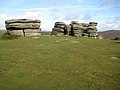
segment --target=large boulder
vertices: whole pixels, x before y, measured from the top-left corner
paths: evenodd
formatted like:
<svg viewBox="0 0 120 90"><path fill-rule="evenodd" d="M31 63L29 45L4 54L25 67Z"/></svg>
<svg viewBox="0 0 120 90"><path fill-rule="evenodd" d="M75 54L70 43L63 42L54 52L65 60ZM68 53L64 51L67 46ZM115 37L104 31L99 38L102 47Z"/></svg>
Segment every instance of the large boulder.
<svg viewBox="0 0 120 90"><path fill-rule="evenodd" d="M76 21L72 21L70 25L72 26L71 31L73 36L79 36L92 37L96 37L97 33L96 30L97 32L97 27L96 29L97 23L95 22L90 22L89 24L87 23L79 23Z"/></svg>
<svg viewBox="0 0 120 90"><path fill-rule="evenodd" d="M50 34L54 35L61 36L65 34L66 34L66 32L67 28L65 23L63 22L55 22L54 28L52 29L52 33Z"/></svg>
<svg viewBox="0 0 120 90"><path fill-rule="evenodd" d="M17 30L22 29L38 29L40 27L41 21L40 20L36 20L24 19L10 19L12 20L7 20L5 21L6 27L7 30L12 29L13 30L14 29L16 30L19 29Z"/></svg>
<svg viewBox="0 0 120 90"><path fill-rule="evenodd" d="M74 36L81 36L81 24L80 24L76 21L71 21L71 25L70 23L71 27L71 35Z"/></svg>
<svg viewBox="0 0 120 90"><path fill-rule="evenodd" d="M8 29L9 34L15 35L28 36L36 36L37 34L37 36L41 35L41 28L40 30L41 21L36 19L37 20L25 19L10 19L12 20L7 20L5 21L6 27L7 31Z"/></svg>
<svg viewBox="0 0 120 90"><path fill-rule="evenodd" d="M20 29L37 29L41 26L40 25L39 23L9 23L11 24L6 24L6 28L7 30L10 29L17 29L15 30Z"/></svg>

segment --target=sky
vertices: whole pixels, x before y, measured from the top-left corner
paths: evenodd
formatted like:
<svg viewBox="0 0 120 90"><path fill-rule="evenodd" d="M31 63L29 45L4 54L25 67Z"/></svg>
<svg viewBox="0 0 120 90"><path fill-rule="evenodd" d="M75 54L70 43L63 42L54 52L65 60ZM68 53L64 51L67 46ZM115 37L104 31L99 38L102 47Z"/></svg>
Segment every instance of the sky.
<svg viewBox="0 0 120 90"><path fill-rule="evenodd" d="M0 29L5 29L5 20L14 19L37 19L41 20L41 27L43 31L51 31L54 26L54 23L57 21L62 21L66 23L66 24L70 24L72 20L73 21L77 21L80 23L86 23L93 22L97 22L98 24L97 29L98 27L98 31L113 30L120 30L120 0L0 0Z"/></svg>

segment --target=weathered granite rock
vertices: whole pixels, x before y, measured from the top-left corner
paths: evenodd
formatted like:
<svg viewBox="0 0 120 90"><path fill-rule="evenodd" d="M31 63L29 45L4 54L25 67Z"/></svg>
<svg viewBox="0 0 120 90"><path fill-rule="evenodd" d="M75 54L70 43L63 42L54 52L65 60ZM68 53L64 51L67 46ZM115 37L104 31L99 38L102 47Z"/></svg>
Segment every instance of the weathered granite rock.
<svg viewBox="0 0 120 90"><path fill-rule="evenodd" d="M67 28L64 22L55 22L54 28L52 29L52 33L50 34L60 36L64 35L67 31Z"/></svg>
<svg viewBox="0 0 120 90"><path fill-rule="evenodd" d="M6 27L7 31L8 29L9 34L14 35L29 36L37 36L35 35L40 36L41 34L41 28L40 30L41 21L39 20L23 19L10 19L12 20L7 20L5 21Z"/></svg>
<svg viewBox="0 0 120 90"><path fill-rule="evenodd" d="M41 26L40 25L39 23L9 23L11 24L6 24L6 28L7 30L10 29L37 29Z"/></svg>
<svg viewBox="0 0 120 90"><path fill-rule="evenodd" d="M22 29L38 29L40 26L41 21L40 20L36 20L24 19L13 19L9 20L6 20L5 22L7 31L9 29L13 29L11 30L15 29L19 29L17 30Z"/></svg>
<svg viewBox="0 0 120 90"><path fill-rule="evenodd" d="M89 25L92 26L97 26L97 23L95 22L89 22Z"/></svg>
<svg viewBox="0 0 120 90"><path fill-rule="evenodd" d="M12 20L7 20L6 19L5 24L16 23L16 22L19 23L41 23L41 21L36 19L35 20L27 19L10 19Z"/></svg>
<svg viewBox="0 0 120 90"><path fill-rule="evenodd" d="M103 39L104 38L100 35L96 35L98 36L95 38L99 39Z"/></svg>
<svg viewBox="0 0 120 90"><path fill-rule="evenodd" d="M78 21L71 21L71 24L78 24Z"/></svg>
<svg viewBox="0 0 120 90"><path fill-rule="evenodd" d="M72 22L68 25L67 25L63 22L56 22L53 29L52 30L52 35L65 35L78 36L91 37L95 37L96 38L98 34L97 33L97 26L96 28L97 24L96 22L89 22L89 24L87 23L79 23L76 21L70 21Z"/></svg>
<svg viewBox="0 0 120 90"><path fill-rule="evenodd" d="M74 36L80 36L80 26L78 22L76 21L72 21L70 25L71 25L71 35Z"/></svg>
<svg viewBox="0 0 120 90"><path fill-rule="evenodd" d="M73 36L79 36L92 37L96 37L97 35L97 27L96 29L97 23L95 22L90 22L89 24L87 23L74 23L72 26L74 27L70 30L73 32Z"/></svg>
<svg viewBox="0 0 120 90"><path fill-rule="evenodd" d="M8 30L8 33L11 35L15 35L24 36L24 34L23 30Z"/></svg>

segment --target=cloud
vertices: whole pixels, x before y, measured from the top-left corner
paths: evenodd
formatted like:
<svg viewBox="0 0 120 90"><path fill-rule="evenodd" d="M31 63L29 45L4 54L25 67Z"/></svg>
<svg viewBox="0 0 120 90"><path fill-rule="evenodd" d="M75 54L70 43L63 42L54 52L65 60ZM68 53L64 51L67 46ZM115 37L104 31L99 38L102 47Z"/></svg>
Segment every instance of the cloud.
<svg viewBox="0 0 120 90"><path fill-rule="evenodd" d="M36 19L41 16L41 12L26 12L24 16L21 17L26 18L35 19L36 17Z"/></svg>
<svg viewBox="0 0 120 90"><path fill-rule="evenodd" d="M116 8L120 7L120 2L119 4L120 1L118 0L102 0L101 6L105 6L109 7Z"/></svg>
<svg viewBox="0 0 120 90"><path fill-rule="evenodd" d="M83 17L82 20L88 21L92 19L93 17L90 13L86 13Z"/></svg>
<svg viewBox="0 0 120 90"><path fill-rule="evenodd" d="M52 8L48 11L50 15L51 19L56 20L61 19L63 15L62 14L60 9L58 8L52 7L54 8Z"/></svg>
<svg viewBox="0 0 120 90"><path fill-rule="evenodd" d="M71 11L70 10L73 11L78 10L79 7L79 11L85 11L85 10L89 11L93 11L106 10L110 8L104 7L98 7L97 5L95 6L84 5L82 6L78 5L74 5L70 6L72 5L68 5L66 6L56 6L52 7L38 8L33 8L23 9L19 9L11 8L12 11L51 11L49 10L53 11L57 11L55 12L62 10L68 10L67 12Z"/></svg>
<svg viewBox="0 0 120 90"><path fill-rule="evenodd" d="M115 6L114 7L114 8L119 9L120 9L120 5L118 6L119 5Z"/></svg>
<svg viewBox="0 0 120 90"><path fill-rule="evenodd" d="M0 3L1 7L15 7L20 5L23 6L20 4L24 4L27 0L2 0L4 1L1 0ZM21 8L22 8L22 7L21 6Z"/></svg>
<svg viewBox="0 0 120 90"><path fill-rule="evenodd" d="M8 16L8 15L4 13L0 13L0 28L3 29L5 28L5 25L4 24L6 19L11 18L9 17Z"/></svg>
<svg viewBox="0 0 120 90"><path fill-rule="evenodd" d="M66 20L74 20L79 19L79 14L75 13L71 13L67 14L64 18Z"/></svg>
<svg viewBox="0 0 120 90"><path fill-rule="evenodd" d="M103 22L99 23L98 28L100 31L111 30L120 30L120 22L110 21L111 22L105 21L107 22Z"/></svg>
<svg viewBox="0 0 120 90"><path fill-rule="evenodd" d="M120 16L115 16L115 21L120 21Z"/></svg>
<svg viewBox="0 0 120 90"><path fill-rule="evenodd" d="M6 18L7 18L7 14L3 14L5 13L1 14L0 15L0 21Z"/></svg>
<svg viewBox="0 0 120 90"><path fill-rule="evenodd" d="M93 15L90 13L86 13L89 12L95 12L99 11L98 12L102 10L106 10L109 8L103 7L98 8L97 6L81 6L77 5L75 6L59 6L40 8L36 8L20 9L13 9L15 8L8 10L10 12L5 11L4 14L1 10L0 17L0 28L6 28L4 27L5 25L5 20L10 19L24 18L33 19L40 19L42 21L41 26L42 30L52 30L53 27L55 22L58 21L62 21L69 23L73 20L76 20L81 22L85 21L89 21L94 19ZM99 30L102 30L104 28L106 29L111 27L108 25L113 25L107 23L107 25L105 25L105 23L101 24L100 28L103 28ZM116 17L116 20L119 20L119 17ZM107 17L103 17L106 18L110 16L105 16ZM120 25L116 26L118 28L119 26ZM115 16L113 14L113 16L111 18ZM81 19L82 14L83 16ZM103 25L104 25L106 26L102 26ZM99 14L98 16L100 16ZM100 18L102 18L101 16ZM116 22L115 20L114 22ZM84 14L85 13L87 14Z"/></svg>

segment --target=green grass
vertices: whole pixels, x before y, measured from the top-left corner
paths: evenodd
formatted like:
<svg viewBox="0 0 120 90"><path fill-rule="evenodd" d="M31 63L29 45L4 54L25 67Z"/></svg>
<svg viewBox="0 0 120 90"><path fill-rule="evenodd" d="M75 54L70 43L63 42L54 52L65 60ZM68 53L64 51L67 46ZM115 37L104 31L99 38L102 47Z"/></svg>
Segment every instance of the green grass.
<svg viewBox="0 0 120 90"><path fill-rule="evenodd" d="M88 38L68 37L43 36L42 35L39 39L35 39L31 37L28 37L11 40L0 40L0 90L120 90L120 45L119 41L105 40L92 39Z"/></svg>

